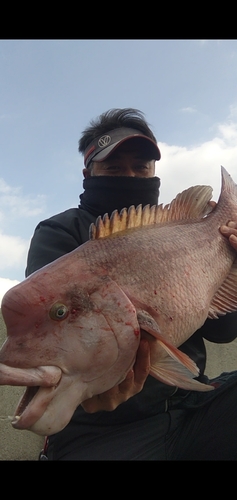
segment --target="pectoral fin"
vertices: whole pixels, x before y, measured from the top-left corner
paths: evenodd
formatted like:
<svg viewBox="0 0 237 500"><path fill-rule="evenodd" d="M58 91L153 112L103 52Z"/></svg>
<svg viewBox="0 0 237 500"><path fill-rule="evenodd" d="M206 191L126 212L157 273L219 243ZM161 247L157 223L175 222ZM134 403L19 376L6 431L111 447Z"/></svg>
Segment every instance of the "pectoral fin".
<svg viewBox="0 0 237 500"><path fill-rule="evenodd" d="M139 310L137 314L138 321L141 329L148 333L151 337L149 341L149 336L145 337L150 343L151 355L152 362L150 370L151 375L161 381L169 385L177 386L186 390L207 391L213 390L213 387L194 380L194 377L199 375L199 370L195 362L184 353L171 344L162 334L157 323L148 312ZM169 355L164 357L157 355L157 360L155 359L155 354L152 355L156 350L154 343L158 343L166 352Z"/></svg>
<svg viewBox="0 0 237 500"><path fill-rule="evenodd" d="M150 315L150 314L145 311L139 311L137 314L137 318L141 329L145 330L147 332L152 335L163 348L172 359L186 367L194 376L199 376L199 370L195 362L184 353L171 344L164 336L160 331L159 327L155 320Z"/></svg>
<svg viewBox="0 0 237 500"><path fill-rule="evenodd" d="M165 357L157 362L157 364L152 365L150 369L150 374L155 378L166 384L188 390L200 391L201 392L205 392L215 389L210 385L201 383L193 378L195 376L180 363L169 357Z"/></svg>

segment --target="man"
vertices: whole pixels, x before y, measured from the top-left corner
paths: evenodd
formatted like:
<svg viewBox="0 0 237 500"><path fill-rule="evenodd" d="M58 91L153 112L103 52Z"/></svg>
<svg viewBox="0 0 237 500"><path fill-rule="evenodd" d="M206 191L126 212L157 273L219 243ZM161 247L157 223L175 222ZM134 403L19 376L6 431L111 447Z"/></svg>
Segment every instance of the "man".
<svg viewBox="0 0 237 500"><path fill-rule="evenodd" d="M149 375L150 352L147 342L142 340L139 347L135 364L123 382L105 393L91 398L78 407L66 428L49 438L44 453L51 460L180 460L237 459L236 421L237 417L237 372L223 375L214 381L215 391L204 393L183 390L161 383ZM84 156L84 191L80 198L79 208L70 209L42 222L37 226L30 246L27 263L26 276L62 255L71 251L89 239L89 225L100 215L134 205L158 204L160 179L155 176L155 162L160 160L160 153L155 137L140 111L129 109L113 109L103 114L85 129L79 142L79 150ZM237 313L233 313L214 320L209 320L187 341L179 348L194 360L200 369L199 380L205 383L209 382L205 375L206 353L203 338L216 342L230 342L237 337ZM223 234L228 237L231 245L237 250L237 225L233 222L222 228Z"/></svg>

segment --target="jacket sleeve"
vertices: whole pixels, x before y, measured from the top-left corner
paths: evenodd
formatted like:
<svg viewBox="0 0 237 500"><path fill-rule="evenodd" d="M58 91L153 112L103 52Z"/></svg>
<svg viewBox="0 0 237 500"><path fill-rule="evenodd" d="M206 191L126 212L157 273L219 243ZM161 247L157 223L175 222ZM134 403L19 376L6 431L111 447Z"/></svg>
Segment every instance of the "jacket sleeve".
<svg viewBox="0 0 237 500"><path fill-rule="evenodd" d="M198 331L202 336L202 337L211 342L218 343L228 343L234 340L237 336L237 312L232 312L234 313L229 313L223 316L221 316L217 319L207 319L202 327Z"/></svg>
<svg viewBox="0 0 237 500"><path fill-rule="evenodd" d="M25 272L26 277L34 272L65 254L71 252L81 244L80 234L77 226L78 222L78 218L70 218L67 224L67 218L53 217L39 223L36 228L30 244L27 260L27 266Z"/></svg>

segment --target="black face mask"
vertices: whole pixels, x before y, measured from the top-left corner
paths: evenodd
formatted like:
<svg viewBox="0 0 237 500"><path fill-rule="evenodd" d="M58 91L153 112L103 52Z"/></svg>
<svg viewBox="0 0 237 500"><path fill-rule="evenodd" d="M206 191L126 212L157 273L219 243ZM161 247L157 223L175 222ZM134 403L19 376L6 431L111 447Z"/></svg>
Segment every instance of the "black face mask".
<svg viewBox="0 0 237 500"><path fill-rule="evenodd" d="M159 177L145 178L118 176L93 176L83 180L84 193L80 195L80 203L79 207L89 212L97 217L100 215L103 216L106 212L110 216L112 212L116 209L120 212L124 207L128 208L133 204L136 208L140 203L144 207L145 205L150 204L150 206L157 205L158 201L160 182Z"/></svg>

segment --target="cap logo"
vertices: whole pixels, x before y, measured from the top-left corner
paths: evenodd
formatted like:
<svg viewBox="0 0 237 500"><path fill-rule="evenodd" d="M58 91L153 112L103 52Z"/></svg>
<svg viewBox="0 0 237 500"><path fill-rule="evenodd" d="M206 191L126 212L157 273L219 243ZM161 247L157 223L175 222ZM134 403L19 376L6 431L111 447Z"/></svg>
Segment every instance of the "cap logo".
<svg viewBox="0 0 237 500"><path fill-rule="evenodd" d="M111 141L111 137L109 135L105 135L101 137L98 141L98 146L102 148L108 146Z"/></svg>

